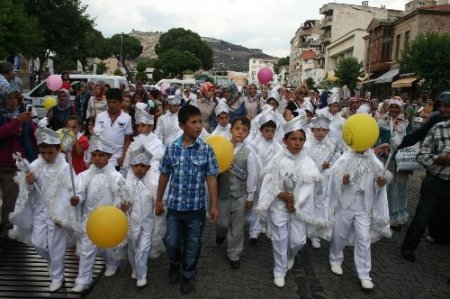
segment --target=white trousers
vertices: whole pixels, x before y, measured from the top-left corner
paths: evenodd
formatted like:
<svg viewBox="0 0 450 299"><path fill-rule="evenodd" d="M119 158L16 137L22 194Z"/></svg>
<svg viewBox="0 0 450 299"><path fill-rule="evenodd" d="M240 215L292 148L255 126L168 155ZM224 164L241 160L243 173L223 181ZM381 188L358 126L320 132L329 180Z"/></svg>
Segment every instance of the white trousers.
<svg viewBox="0 0 450 299"><path fill-rule="evenodd" d="M78 275L76 279L76 284L80 284L89 285L92 279L93 269L97 253L97 251L100 249L92 243L87 234L85 230L82 234L80 241L80 255L79 268ZM118 261L114 257L119 249L114 248L112 249L105 249L106 263L106 268L109 270L116 270L118 266Z"/></svg>
<svg viewBox="0 0 450 299"><path fill-rule="evenodd" d="M257 236L261 233L261 228L262 226L261 221L261 217L252 209L250 213L250 217L249 232L250 237ZM253 205L255 206L256 204L254 201Z"/></svg>
<svg viewBox="0 0 450 299"><path fill-rule="evenodd" d="M354 261L359 279L370 279L369 275L371 268L371 255L370 224L370 215L365 211L363 194L357 193L355 200L349 208L345 209L340 209L336 211L331 243L329 259L331 265L341 265L344 259L343 250L347 243L352 226L354 227L355 235L354 257Z"/></svg>
<svg viewBox="0 0 450 299"><path fill-rule="evenodd" d="M43 258L48 261L49 267L49 272L51 280L60 281L64 280L64 273L65 269L64 260L66 248L67 238L62 228L55 225L53 221L48 216L45 210L41 210L33 215L33 228L31 238L32 243L39 255Z"/></svg>
<svg viewBox="0 0 450 299"><path fill-rule="evenodd" d="M306 224L300 220L293 214L288 212L285 206L285 203L276 199L271 205L269 223L271 230L271 237L273 249L274 263L274 277L284 277L288 270L288 261L294 259L298 253L306 243Z"/></svg>
<svg viewBox="0 0 450 299"><path fill-rule="evenodd" d="M137 279L146 279L147 275L147 265L149 253L151 246L151 233L144 231L141 227L141 230L137 240L134 242L132 238L128 238L128 258L132 268L132 271L136 273Z"/></svg>

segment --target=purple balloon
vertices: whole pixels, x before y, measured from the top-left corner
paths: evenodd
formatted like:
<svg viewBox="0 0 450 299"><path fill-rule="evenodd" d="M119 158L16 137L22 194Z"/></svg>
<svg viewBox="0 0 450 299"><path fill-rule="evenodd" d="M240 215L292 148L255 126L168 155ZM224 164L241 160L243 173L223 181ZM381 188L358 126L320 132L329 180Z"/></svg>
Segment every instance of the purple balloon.
<svg viewBox="0 0 450 299"><path fill-rule="evenodd" d="M160 91L164 94L166 94L167 90L170 88L170 84L166 82L164 84L163 82L160 86Z"/></svg>
<svg viewBox="0 0 450 299"><path fill-rule="evenodd" d="M61 76L57 75L50 75L47 79L47 88L54 92L60 89L61 89L63 81L62 80Z"/></svg>
<svg viewBox="0 0 450 299"><path fill-rule="evenodd" d="M261 84L266 84L271 81L273 74L272 70L270 68L266 67L264 67L259 70L257 74L258 80Z"/></svg>

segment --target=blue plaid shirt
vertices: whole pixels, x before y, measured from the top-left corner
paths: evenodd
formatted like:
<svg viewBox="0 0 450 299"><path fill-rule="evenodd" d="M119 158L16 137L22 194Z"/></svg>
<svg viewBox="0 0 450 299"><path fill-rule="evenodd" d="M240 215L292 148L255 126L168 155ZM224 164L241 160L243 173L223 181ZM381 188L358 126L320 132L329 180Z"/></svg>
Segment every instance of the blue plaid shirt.
<svg viewBox="0 0 450 299"><path fill-rule="evenodd" d="M178 211L193 211L204 208L206 200L205 185L206 176L216 176L219 172L218 163L211 147L198 138L190 146L185 148L182 143L182 136L168 146L161 161L159 169L162 174L171 175L167 206L168 208Z"/></svg>

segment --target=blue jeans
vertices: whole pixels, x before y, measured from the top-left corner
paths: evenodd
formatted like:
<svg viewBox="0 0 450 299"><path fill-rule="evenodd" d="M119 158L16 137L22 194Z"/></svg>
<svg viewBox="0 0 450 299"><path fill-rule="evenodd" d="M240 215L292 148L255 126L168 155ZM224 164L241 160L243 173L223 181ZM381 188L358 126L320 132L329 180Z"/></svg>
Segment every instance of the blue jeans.
<svg viewBox="0 0 450 299"><path fill-rule="evenodd" d="M202 244L201 239L206 217L205 209L201 209L194 211L182 212L171 209L168 209L166 220L166 233L163 241L165 245L167 254L171 264L176 265L182 264L182 276L187 279L191 279L196 275L198 258L199 258Z"/></svg>

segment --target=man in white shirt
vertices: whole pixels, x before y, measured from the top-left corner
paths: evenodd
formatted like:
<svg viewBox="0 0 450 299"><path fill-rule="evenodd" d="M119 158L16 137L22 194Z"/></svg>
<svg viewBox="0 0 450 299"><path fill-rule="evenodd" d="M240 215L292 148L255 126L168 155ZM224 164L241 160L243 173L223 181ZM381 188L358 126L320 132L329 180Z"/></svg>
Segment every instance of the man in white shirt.
<svg viewBox="0 0 450 299"><path fill-rule="evenodd" d="M98 114L96 118L94 131L97 133L101 132L102 136L113 144L114 152L109 162L119 170L124 160L126 151L132 140L133 132L131 116L121 111L122 101L122 94L119 88L110 88L106 94L107 102L107 110Z"/></svg>

